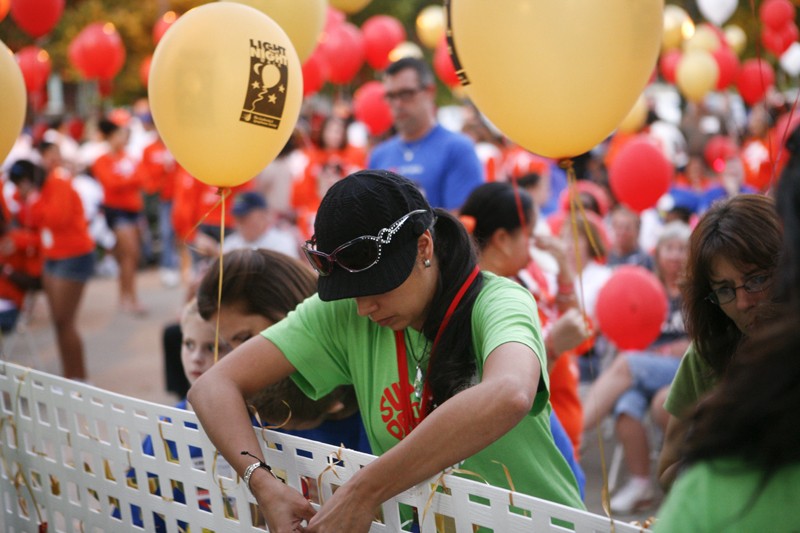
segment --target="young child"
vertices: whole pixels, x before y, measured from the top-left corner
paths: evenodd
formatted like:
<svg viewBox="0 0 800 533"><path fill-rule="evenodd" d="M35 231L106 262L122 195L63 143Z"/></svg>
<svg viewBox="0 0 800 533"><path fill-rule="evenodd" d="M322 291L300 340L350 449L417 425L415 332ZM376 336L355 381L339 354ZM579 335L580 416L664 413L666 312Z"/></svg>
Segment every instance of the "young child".
<svg viewBox="0 0 800 533"><path fill-rule="evenodd" d="M199 313L196 299L192 299L183 308L180 323L182 337L181 358L187 379L191 385L220 358L230 351L229 346L220 340L217 354L215 357L215 325L202 319ZM205 471L211 462L204 457L201 449L190 445L189 454L194 468ZM234 478L235 476L228 463L222 457L217 457L214 474ZM147 477L151 493L155 495L162 494L157 474L147 472ZM155 457L153 437L149 436L142 441L142 454ZM182 486L172 483L172 498L179 503L187 503ZM168 460L181 461L176 443L172 441L166 441L167 446ZM132 506L133 524L143 527L143 521L138 507ZM166 525L160 515L153 515L157 532L167 531ZM201 495L202 491L198 490L200 495L199 508L212 513L209 500ZM136 486L136 471L130 468L127 475L129 485ZM192 411L191 407L185 398L176 404L178 408ZM179 521L178 525L179 531L188 531L188 525ZM197 425L186 423L187 427L197 429ZM115 509L114 516L120 518L119 510ZM227 508L226 513L233 513L233 508Z"/></svg>

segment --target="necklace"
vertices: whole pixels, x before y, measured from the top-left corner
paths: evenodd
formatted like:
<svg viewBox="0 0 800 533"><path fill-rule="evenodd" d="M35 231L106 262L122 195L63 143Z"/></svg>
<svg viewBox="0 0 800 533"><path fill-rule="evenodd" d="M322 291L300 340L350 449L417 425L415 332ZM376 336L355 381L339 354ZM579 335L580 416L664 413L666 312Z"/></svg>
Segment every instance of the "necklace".
<svg viewBox="0 0 800 533"><path fill-rule="evenodd" d="M427 338L422 352L418 357L415 352L413 342L412 344L408 330L407 328L404 333L406 343L409 348L411 356L416 368L415 377L413 387L415 395L418 401L422 399L424 384L424 374L422 367L423 359L426 357L428 349L428 342Z"/></svg>

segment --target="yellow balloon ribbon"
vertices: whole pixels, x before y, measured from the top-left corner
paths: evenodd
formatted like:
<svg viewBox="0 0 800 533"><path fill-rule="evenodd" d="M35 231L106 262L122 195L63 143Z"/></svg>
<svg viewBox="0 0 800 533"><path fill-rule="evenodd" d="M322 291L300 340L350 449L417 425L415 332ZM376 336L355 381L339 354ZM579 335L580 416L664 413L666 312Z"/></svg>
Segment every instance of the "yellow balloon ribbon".
<svg viewBox="0 0 800 533"><path fill-rule="evenodd" d="M605 139L627 114L647 83L654 69L660 48L663 25L663 0L560 0L447 0L447 35L453 62L468 95L489 120L514 142L537 154L558 159L572 157L586 152Z"/></svg>

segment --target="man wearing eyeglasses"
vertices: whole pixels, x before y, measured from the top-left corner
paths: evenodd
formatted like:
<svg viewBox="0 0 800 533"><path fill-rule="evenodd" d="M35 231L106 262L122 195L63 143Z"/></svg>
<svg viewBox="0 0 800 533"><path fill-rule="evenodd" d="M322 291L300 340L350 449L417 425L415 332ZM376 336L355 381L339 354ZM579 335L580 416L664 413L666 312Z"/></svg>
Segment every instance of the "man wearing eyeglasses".
<svg viewBox="0 0 800 533"><path fill-rule="evenodd" d="M384 75L385 98L391 109L397 134L374 148L369 157L368 168L389 170L413 180L423 191L431 206L454 210L458 209L475 186L484 182L484 172L475 150L473 142L465 135L448 130L437 122L435 100L435 82L432 71L424 61L407 56L389 65Z"/></svg>

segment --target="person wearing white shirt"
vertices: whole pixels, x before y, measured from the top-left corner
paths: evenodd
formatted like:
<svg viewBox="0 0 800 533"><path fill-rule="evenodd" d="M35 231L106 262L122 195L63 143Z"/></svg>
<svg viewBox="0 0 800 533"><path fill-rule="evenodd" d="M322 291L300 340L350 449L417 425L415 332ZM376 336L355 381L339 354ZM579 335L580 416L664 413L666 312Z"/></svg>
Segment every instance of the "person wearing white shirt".
<svg viewBox="0 0 800 533"><path fill-rule="evenodd" d="M232 213L236 223L236 231L230 235L225 237L223 248L224 253L235 249L246 248L262 248L277 251L299 259L300 240L296 232L289 227L283 227L279 224L274 223L272 214L269 210L265 197L260 193L252 191L238 193L235 198Z"/></svg>

